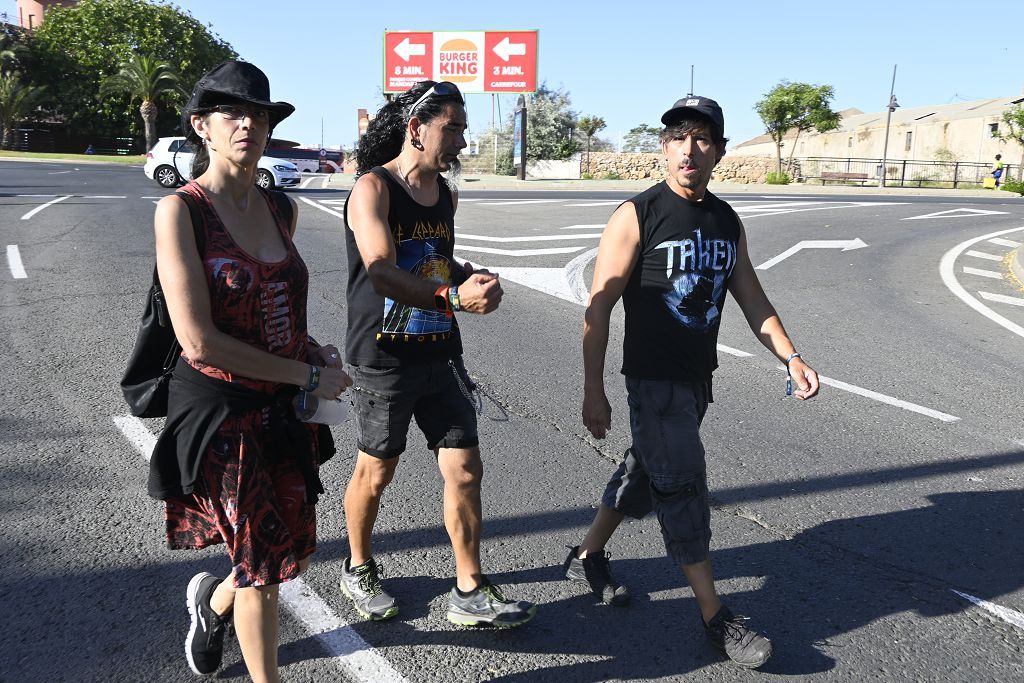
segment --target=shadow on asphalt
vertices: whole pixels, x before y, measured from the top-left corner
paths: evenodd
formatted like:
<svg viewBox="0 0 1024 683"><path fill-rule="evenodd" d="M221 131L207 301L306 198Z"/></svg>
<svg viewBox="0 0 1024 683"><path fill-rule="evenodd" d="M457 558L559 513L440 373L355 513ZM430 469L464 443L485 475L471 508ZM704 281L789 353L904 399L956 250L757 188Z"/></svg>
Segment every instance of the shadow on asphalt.
<svg viewBox="0 0 1024 683"><path fill-rule="evenodd" d="M784 675L809 675L843 667L844 652L859 658L872 651L878 662L896 664L908 657L908 649L931 647L910 634L896 643L889 632L874 634L862 628L907 613L930 619L958 613L968 605L951 588L994 602L1024 587L1021 559L1024 555L1024 490L942 493L928 496L925 507L828 522L785 539L712 551L718 579L750 584L763 581L763 588L734 590L723 596L736 613L747 615L774 640L775 654L763 671ZM452 578L425 576L389 577L386 584L402 603L402 613L389 623L356 622L350 627L377 648L441 645L494 651L494 657L471 655L494 667L490 674L481 668L480 679L521 682L541 680L594 681L682 676L723 660L705 641L692 597L650 600L645 596L679 588L685 579L666 557L649 560L614 559L613 568L637 596L629 608L610 608L562 579L560 566L542 565L489 576L516 596L523 595L518 584L537 583L562 597L543 604L531 625L510 631L464 630L444 622L443 611ZM187 627L183 588L191 574L205 569L222 575L228 566L221 547L198 553L176 553L163 564L145 564L137 538L123 538L120 568L86 567L71 575L25 575L17 558L27 553L60 553L87 539L70 539L71 547L26 549L9 533L0 543L6 566L0 588L7 618L0 667L13 680L101 680L138 673L141 660L173 671L179 659L183 678L188 673L180 651ZM581 507L485 521L488 540L586 527L593 509ZM429 547L447 548L448 538L439 525L377 536L377 553L383 557ZM948 473L955 462L833 478L833 490L896 478L913 479ZM281 664L329 657L313 636L281 644ZM517 654L542 654L547 662L578 656L600 659L520 672L504 663ZM1024 463L1024 450L966 460L959 472ZM245 676L235 639L229 639L222 679ZM347 553L343 539L321 542L317 554L329 562ZM346 621L356 616L341 593L327 593L322 597ZM723 500L748 500L774 495L770 484L758 491L720 491ZM117 520L108 520L103 528L90 528L90 533L117 534ZM428 629L416 628L407 621L426 617ZM810 491L826 490L825 482L810 481ZM52 597L40 611L38 596L44 592ZM55 523L69 523L55 510Z"/></svg>

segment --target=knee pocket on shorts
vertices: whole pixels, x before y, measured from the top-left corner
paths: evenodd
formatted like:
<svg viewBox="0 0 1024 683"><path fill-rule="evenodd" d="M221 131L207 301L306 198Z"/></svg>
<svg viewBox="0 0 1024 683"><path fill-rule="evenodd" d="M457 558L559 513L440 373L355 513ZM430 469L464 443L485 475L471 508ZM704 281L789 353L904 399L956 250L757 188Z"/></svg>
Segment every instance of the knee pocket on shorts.
<svg viewBox="0 0 1024 683"><path fill-rule="evenodd" d="M710 526L708 494L704 479L696 478L651 480L651 489L655 510L664 533L668 536L680 542L689 542L705 538L708 534Z"/></svg>

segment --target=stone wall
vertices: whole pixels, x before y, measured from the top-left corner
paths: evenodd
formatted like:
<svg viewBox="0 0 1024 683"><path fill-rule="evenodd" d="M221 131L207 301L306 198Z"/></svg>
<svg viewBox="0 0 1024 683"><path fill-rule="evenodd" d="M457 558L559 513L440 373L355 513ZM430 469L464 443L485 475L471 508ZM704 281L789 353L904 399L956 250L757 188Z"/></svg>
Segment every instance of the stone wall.
<svg viewBox="0 0 1024 683"><path fill-rule="evenodd" d="M623 153L595 152L590 155L590 171L594 178L604 178L610 175L625 179L646 179L659 180L664 179L666 167L663 155L652 153ZM758 157L732 156L727 154L717 166L713 176L714 180L722 182L749 183L764 183L768 172L775 171L776 163L774 158ZM799 160L794 159L790 175L792 180L799 178ZM581 161L581 173L586 173L588 168L585 153ZM783 168L787 168L786 160L783 160Z"/></svg>

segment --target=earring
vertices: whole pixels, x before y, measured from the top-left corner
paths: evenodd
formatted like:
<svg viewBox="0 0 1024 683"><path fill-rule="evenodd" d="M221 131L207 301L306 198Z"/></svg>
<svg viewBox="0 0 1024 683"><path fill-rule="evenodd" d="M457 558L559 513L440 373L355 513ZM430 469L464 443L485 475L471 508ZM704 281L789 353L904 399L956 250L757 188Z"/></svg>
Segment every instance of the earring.
<svg viewBox="0 0 1024 683"><path fill-rule="evenodd" d="M411 141L411 145L415 148L422 151L424 148L422 142L417 138L413 138Z"/></svg>

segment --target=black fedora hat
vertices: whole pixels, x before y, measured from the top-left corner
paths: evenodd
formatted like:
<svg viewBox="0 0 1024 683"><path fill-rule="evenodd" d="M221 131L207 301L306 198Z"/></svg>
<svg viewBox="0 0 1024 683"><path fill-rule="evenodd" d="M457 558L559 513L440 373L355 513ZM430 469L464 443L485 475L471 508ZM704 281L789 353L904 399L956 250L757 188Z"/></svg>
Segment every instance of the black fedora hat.
<svg viewBox="0 0 1024 683"><path fill-rule="evenodd" d="M266 75L257 66L246 62L230 60L218 64L200 78L194 86L191 96L182 113L182 130L187 137L192 131L190 120L191 115L220 104L247 104L266 109L269 113L271 129L294 112L294 106L289 103L281 101L275 102L270 100L270 86Z"/></svg>

